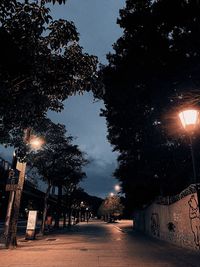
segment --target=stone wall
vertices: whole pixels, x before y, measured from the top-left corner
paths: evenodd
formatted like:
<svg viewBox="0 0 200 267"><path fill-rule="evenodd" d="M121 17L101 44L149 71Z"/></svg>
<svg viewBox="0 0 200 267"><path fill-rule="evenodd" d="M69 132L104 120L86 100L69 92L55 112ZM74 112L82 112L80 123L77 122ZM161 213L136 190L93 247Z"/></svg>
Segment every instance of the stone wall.
<svg viewBox="0 0 200 267"><path fill-rule="evenodd" d="M159 199L144 209L140 211L135 212L134 217L134 228L155 237L175 244L184 247L195 249L200 249L200 219L197 195L195 191L194 186L190 186L180 194L172 198L167 198Z"/></svg>

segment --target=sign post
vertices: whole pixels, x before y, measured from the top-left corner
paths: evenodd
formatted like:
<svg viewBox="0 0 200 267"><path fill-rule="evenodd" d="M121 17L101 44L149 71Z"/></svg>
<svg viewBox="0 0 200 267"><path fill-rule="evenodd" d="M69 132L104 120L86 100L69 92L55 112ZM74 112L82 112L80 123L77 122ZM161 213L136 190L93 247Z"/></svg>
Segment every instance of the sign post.
<svg viewBox="0 0 200 267"><path fill-rule="evenodd" d="M6 186L6 191L16 191L18 189L19 175L19 171L16 169L10 169L9 172L7 181Z"/></svg>
<svg viewBox="0 0 200 267"><path fill-rule="evenodd" d="M31 240L35 239L36 230L37 218L37 212L36 210L32 210L30 211L29 212L27 226L26 230L26 234L25 239L27 240Z"/></svg>
<svg viewBox="0 0 200 267"><path fill-rule="evenodd" d="M17 162L17 164L16 168L20 171L18 184L17 189L15 192L15 196L13 206L12 216L11 218L9 234L8 244L10 244L7 246L13 246L13 247L17 246L17 237L16 239L17 227L18 219L19 215L20 203L25 177L26 163L21 163Z"/></svg>
<svg viewBox="0 0 200 267"><path fill-rule="evenodd" d="M7 248L7 243L9 231L11 216L12 209L15 195L15 192L18 188L19 175L19 171L15 169L10 169L8 175L8 177L6 185L6 191L10 191L8 203L7 211L4 228L4 237L6 241L5 240L5 245Z"/></svg>

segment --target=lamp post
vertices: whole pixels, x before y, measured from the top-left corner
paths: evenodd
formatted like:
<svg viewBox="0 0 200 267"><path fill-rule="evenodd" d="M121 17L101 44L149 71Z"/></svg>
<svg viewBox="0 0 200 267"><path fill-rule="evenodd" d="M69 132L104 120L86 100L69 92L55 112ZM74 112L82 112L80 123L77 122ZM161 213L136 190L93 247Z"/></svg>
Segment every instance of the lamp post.
<svg viewBox="0 0 200 267"><path fill-rule="evenodd" d="M6 240L7 243L7 241L9 230L10 222L12 209L15 195L15 191L13 190L11 190L9 196L8 204L7 208L7 212L4 226L4 236ZM12 170L16 169L17 160L16 155L14 150L12 162L11 169Z"/></svg>
<svg viewBox="0 0 200 267"><path fill-rule="evenodd" d="M179 117L183 128L184 128L188 135L190 143L190 148L192 161L193 171L193 181L196 185L197 181L197 178L196 171L194 154L193 145L193 135L196 129L199 122L199 111L195 109L187 109L185 110L184 110L179 113Z"/></svg>
<svg viewBox="0 0 200 267"><path fill-rule="evenodd" d="M14 246L18 245L17 244L16 236L18 219L20 206L21 197L24 183L25 176L26 162L19 163L15 154L13 156L13 160L12 167L13 169L17 169L20 171L18 184L17 186L17 190L13 191L10 191L10 194L8 206L6 219L4 231L5 241L5 245L7 249L10 245ZM25 136L24 141L25 141L27 145L29 145L31 150L37 150L41 148L41 147L44 143L44 139L35 136L30 134L30 130L29 130L27 135L27 131L25 132Z"/></svg>

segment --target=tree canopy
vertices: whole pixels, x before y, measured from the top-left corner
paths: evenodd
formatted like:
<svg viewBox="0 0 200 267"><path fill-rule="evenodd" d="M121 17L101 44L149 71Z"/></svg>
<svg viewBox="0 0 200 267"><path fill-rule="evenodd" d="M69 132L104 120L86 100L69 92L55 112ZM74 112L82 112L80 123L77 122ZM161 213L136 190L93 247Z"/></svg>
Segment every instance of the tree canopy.
<svg viewBox="0 0 200 267"><path fill-rule="evenodd" d="M105 198L105 199L100 206L98 212L100 216L109 216L115 218L121 216L123 212L124 207L121 202L120 197L116 195L112 196L109 196Z"/></svg>
<svg viewBox="0 0 200 267"><path fill-rule="evenodd" d="M113 46L115 52L107 56L109 62L108 66L103 66L101 71L105 87L103 94L106 109L102 111L102 115L106 117L108 128L108 138L114 149L120 152L119 160L119 166L114 175L120 179L125 194L136 207L149 202L158 194L173 194L178 192L189 183L192 172L190 156L188 149L181 141L180 130L180 126L176 117L179 106L187 104L182 102L184 94L191 90L199 90L200 52L200 1L160 0L156 1L144 0L127 0L125 8L120 11L120 17L117 22L123 30L123 34Z"/></svg>
<svg viewBox="0 0 200 267"><path fill-rule="evenodd" d="M30 162L31 166L37 168L39 175L51 186L68 186L72 183L77 185L84 176L84 171L83 173L82 168L88 161L84 158L84 154L79 149L77 145L72 144L73 136L67 136L65 126L60 124L53 124L50 120L44 119L42 125L35 130L39 134L45 139L45 143L41 149L37 151L33 151L28 157L28 161Z"/></svg>
<svg viewBox="0 0 200 267"><path fill-rule="evenodd" d="M1 103L0 107L1 129L0 142L9 144L12 143L12 137L28 127L33 127L46 113L49 109L60 112L63 107L63 101L73 94L82 92L93 88L96 80L96 72L97 58L82 52L82 48L79 44L79 36L73 22L62 19L57 20L53 20L50 15L50 10L45 5L45 1L36 2L30 1L21 2L13 0L11 1L1 1L0 6L0 36L1 40L0 63L0 95Z"/></svg>
<svg viewBox="0 0 200 267"><path fill-rule="evenodd" d="M28 159L29 165L33 168L37 170L38 176L46 182L47 186L44 202L44 206L43 219L41 228L41 232L44 233L44 228L48 205L48 200L51 188L54 187L58 187L58 197L56 221L55 225L59 228L59 219L61 211L62 191L62 187L66 191L72 193L79 183L85 176L85 174L82 170L83 167L88 161L84 158L84 154L79 150L78 146L72 144L73 136L67 136L66 133L65 126L60 124L53 124L50 120L44 119L42 125L38 126L37 133L41 134L45 140L45 143L42 148L38 151L32 151L32 153L28 155Z"/></svg>

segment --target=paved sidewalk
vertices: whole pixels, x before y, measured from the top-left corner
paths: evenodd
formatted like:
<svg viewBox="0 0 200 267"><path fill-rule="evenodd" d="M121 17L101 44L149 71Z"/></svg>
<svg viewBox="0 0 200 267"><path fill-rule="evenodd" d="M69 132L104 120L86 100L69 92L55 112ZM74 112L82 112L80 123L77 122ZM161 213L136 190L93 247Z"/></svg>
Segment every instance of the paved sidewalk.
<svg viewBox="0 0 200 267"><path fill-rule="evenodd" d="M0 253L0 267L88 267L177 267L200 267L200 254L195 252L181 249L161 241L155 240L130 231L131 231L131 222L123 221L115 224L109 224L102 222L97 222L81 223L67 230L61 230L42 237L38 237L35 241L25 241L23 237L18 240L19 245L17 249L6 250L1 248Z"/></svg>

